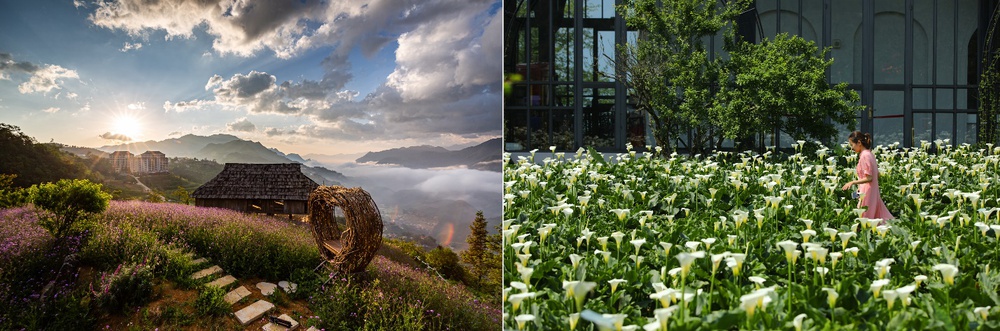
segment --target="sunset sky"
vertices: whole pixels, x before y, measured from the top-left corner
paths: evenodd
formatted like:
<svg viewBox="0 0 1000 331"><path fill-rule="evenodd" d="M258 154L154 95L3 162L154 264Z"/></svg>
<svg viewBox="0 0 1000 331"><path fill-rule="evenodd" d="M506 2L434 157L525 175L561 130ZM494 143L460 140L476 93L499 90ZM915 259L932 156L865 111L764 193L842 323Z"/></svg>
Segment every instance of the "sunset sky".
<svg viewBox="0 0 1000 331"><path fill-rule="evenodd" d="M328 1L158 0L152 5L143 0L99 1L0 1L0 122L16 125L39 141L93 147L131 141L160 140L188 134L231 134L291 153L354 153L423 144L445 146L466 145L501 136L501 1L408 1L404 0Z"/></svg>

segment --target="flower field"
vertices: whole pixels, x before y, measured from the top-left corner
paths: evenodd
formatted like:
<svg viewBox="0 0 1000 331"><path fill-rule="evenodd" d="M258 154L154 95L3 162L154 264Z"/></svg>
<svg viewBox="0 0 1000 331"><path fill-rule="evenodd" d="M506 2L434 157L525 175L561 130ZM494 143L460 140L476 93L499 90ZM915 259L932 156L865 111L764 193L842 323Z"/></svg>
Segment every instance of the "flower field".
<svg viewBox="0 0 1000 331"><path fill-rule="evenodd" d="M865 329L872 330L919 329L997 329L1000 309L1000 244L996 235L1000 230L1000 148L949 147L941 142L907 150L879 147L873 151L879 162L881 195L896 219L887 221L862 219L855 199L840 187L854 179L858 155L841 145L832 149L800 141L791 155L722 152L693 158L636 152L607 156L581 150L574 155L555 153L543 160L534 160L534 154L507 162L504 171L504 329L525 330Z"/></svg>

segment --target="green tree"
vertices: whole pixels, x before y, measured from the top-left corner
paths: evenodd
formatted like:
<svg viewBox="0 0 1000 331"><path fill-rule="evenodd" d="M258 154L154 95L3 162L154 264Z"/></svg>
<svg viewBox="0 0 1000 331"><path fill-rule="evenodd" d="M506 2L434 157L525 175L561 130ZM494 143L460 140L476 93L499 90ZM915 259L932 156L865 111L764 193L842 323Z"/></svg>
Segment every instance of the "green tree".
<svg viewBox="0 0 1000 331"><path fill-rule="evenodd" d="M713 123L718 126L726 138L742 141L764 130L775 128L798 140L809 138L820 139L832 139L837 133L836 127L823 122L827 118L836 123L848 123L853 130L855 114L863 108L858 102L860 98L855 91L848 89L846 82L831 87L827 82L825 72L832 64L834 60L824 60L827 50L819 51L814 42L783 33L770 40L765 40L758 44L740 42L731 53L731 59L727 64L733 77L724 77L721 81L716 103L711 112Z"/></svg>
<svg viewBox="0 0 1000 331"><path fill-rule="evenodd" d="M176 190L171 194L175 197L183 204L190 205L193 201L193 197L192 199L188 190L181 186L178 186Z"/></svg>
<svg viewBox="0 0 1000 331"><path fill-rule="evenodd" d="M471 266L471 273L477 282L481 282L491 266L486 265L488 240L489 234L487 228L487 223L482 211L478 211L475 219L470 226L471 231L466 240L469 246L468 249L461 254L462 261Z"/></svg>
<svg viewBox="0 0 1000 331"><path fill-rule="evenodd" d="M639 40L634 44L619 45L620 60L617 64L621 73L619 79L627 84L638 109L650 115L652 132L657 145L665 147L676 146L669 143L675 140L679 142L680 133L691 131L693 135L687 146L692 154L702 152L715 138L708 110L714 106L714 86L720 78L729 76L721 59L710 60L705 45L706 38L714 36L727 25L735 26L735 18L749 6L749 0L738 0L721 4L716 0L633 0L618 6L619 13L624 17L629 28L640 31Z"/></svg>
<svg viewBox="0 0 1000 331"><path fill-rule="evenodd" d="M457 254L449 248L440 246L438 246L426 254L427 263L436 269L440 274L446 278L460 281L464 279L465 271L459 262L459 258Z"/></svg>
<svg viewBox="0 0 1000 331"><path fill-rule="evenodd" d="M54 183L45 183L32 186L29 190L30 201L38 208L50 212L52 215L44 215L39 217L40 225L51 233L55 238L59 239L69 234L75 224L92 214L102 212L107 209L111 196L101 190L101 185L86 180L70 179L64 179Z"/></svg>
<svg viewBox="0 0 1000 331"><path fill-rule="evenodd" d="M17 175L13 174L4 174L0 173L0 208L7 208L21 205L25 203L25 195L24 189L13 186L13 182Z"/></svg>
<svg viewBox="0 0 1000 331"><path fill-rule="evenodd" d="M692 155L720 147L724 138L741 139L776 128L798 139L831 137L837 133L832 122L853 125L858 95L841 84L831 87L825 80L825 71L833 62L822 59L825 53L817 52L815 45L796 37L779 36L774 40L755 44L740 40L736 34L736 18L747 9L751 0L720 2L713 0L633 0L617 7L630 28L640 31L638 40L633 44L619 45L619 79L628 84L630 95L639 109L650 115L652 132L657 144L666 148L686 146ZM721 32L724 37L724 50L730 54L710 59L704 42ZM681 133L691 132L691 138L685 145L679 138Z"/></svg>

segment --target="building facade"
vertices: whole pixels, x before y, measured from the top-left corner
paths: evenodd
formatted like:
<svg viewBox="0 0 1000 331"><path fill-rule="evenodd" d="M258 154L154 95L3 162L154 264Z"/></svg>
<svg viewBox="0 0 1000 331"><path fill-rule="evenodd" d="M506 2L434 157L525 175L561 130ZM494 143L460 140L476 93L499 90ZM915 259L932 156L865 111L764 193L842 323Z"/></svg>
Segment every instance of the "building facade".
<svg viewBox="0 0 1000 331"><path fill-rule="evenodd" d="M137 156L127 151L115 151L109 156L114 171L121 173L140 174L161 173L168 172L168 160L164 153L157 151L147 151Z"/></svg>
<svg viewBox="0 0 1000 331"><path fill-rule="evenodd" d="M857 114L858 129L872 133L877 144L899 143L901 147L919 146L921 140L949 139L952 145L977 142L979 129L977 85L983 54L996 48L986 46L986 33L997 4L995 0L758 0L738 20L738 33L746 40L770 39L779 33L790 33L815 42L819 48L830 48L828 56L835 60L826 77L831 84L845 82L860 95L865 109ZM637 40L640 33L628 29L622 17L616 14L615 7L625 0L505 0L505 73L519 73L523 81L514 84L511 94L505 99L504 114L505 150L511 152L545 149L552 145L565 152L586 146L606 151L623 151L627 143L637 146L651 145L653 141L649 132L646 115L630 106L625 85L615 79L615 45ZM790 137L775 130L760 139L767 145L788 147L794 142ZM724 56L721 34L704 40L711 57ZM846 140L847 128L840 128L841 135Z"/></svg>

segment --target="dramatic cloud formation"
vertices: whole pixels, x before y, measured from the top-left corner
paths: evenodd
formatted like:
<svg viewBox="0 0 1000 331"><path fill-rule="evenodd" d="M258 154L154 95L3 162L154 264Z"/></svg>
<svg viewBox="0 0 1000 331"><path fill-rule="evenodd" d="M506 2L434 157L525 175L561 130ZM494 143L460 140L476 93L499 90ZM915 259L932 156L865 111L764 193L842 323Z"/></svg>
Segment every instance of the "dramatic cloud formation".
<svg viewBox="0 0 1000 331"><path fill-rule="evenodd" d="M229 131L244 132L252 132L256 130L256 126L252 123L245 117L238 119L235 122L227 123L227 128Z"/></svg>
<svg viewBox="0 0 1000 331"><path fill-rule="evenodd" d="M105 139L109 140L113 140L125 142L130 141L133 139L123 134L118 134L116 133L114 134L110 132L106 132L103 134L99 135L99 137Z"/></svg>
<svg viewBox="0 0 1000 331"><path fill-rule="evenodd" d="M38 92L47 93L54 89L61 89L60 85L63 79L68 78L78 79L79 77L76 71L67 69L56 65L39 66L25 61L19 62L15 61L10 53L0 53L0 79L11 79L10 74L24 73L31 75L28 81L23 83L18 86L18 91L23 94Z"/></svg>

